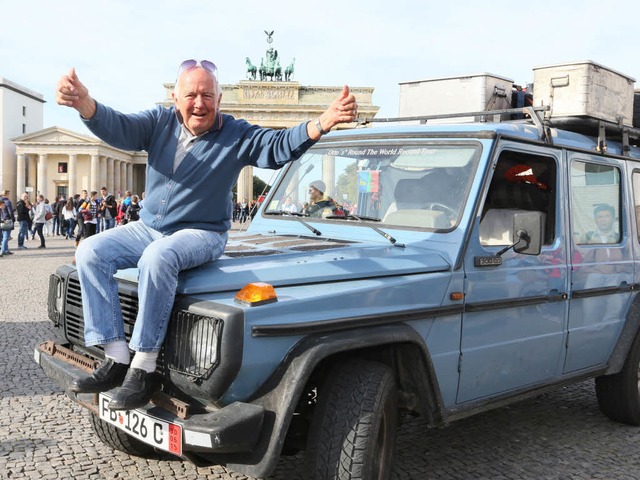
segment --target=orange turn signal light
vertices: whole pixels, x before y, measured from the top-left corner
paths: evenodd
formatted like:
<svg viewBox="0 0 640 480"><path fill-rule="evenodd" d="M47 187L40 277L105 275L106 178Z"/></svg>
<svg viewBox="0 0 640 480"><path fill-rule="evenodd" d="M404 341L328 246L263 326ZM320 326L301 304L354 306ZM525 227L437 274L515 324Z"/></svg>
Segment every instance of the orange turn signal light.
<svg viewBox="0 0 640 480"><path fill-rule="evenodd" d="M269 284L261 282L256 282L245 285L236 295L235 300L236 302L250 307L262 305L275 302L277 301L277 296L274 287Z"/></svg>

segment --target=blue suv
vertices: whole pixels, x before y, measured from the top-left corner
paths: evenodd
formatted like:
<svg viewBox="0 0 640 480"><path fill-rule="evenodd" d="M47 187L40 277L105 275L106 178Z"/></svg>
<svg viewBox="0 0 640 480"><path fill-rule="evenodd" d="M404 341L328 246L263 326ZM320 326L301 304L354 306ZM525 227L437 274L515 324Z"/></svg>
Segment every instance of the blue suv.
<svg viewBox="0 0 640 480"><path fill-rule="evenodd" d="M308 478L382 479L391 473L397 424L408 413L425 417L430 426L437 426L566 384L594 377L599 405L605 415L619 422L639 426L640 301L636 293L640 280L640 154L638 129L622 128L594 137L542 124L530 107L528 120L498 123L390 126L333 132L282 171L246 232L233 233L221 260L182 273L168 333L159 364L164 387L146 407L125 413L106 410L110 393L68 395L91 412L91 425L104 443L134 455L147 455L158 448L201 464L223 464L251 476L269 476L281 455L305 450ZM49 315L64 339L44 342L35 349L36 361L62 389L96 365L104 353L83 343L82 295L74 266L64 265L50 277ZM117 272L122 308L129 334L137 313L137 273L135 269Z"/></svg>

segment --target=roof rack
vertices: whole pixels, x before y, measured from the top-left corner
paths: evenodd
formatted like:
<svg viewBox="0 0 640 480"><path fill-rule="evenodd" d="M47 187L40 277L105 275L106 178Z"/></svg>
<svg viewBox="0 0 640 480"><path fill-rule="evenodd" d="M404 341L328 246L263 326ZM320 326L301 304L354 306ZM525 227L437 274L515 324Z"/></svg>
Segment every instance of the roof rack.
<svg viewBox="0 0 640 480"><path fill-rule="evenodd" d="M552 139L548 129L547 121L538 113L550 110L550 106L532 107L530 106L517 108L493 110L486 110L470 112L431 115L396 117L384 117L380 118L370 117L365 117L358 120L358 126L367 125L371 123L382 123L412 121L420 121L421 124L425 124L430 120L437 120L470 117L479 117L481 123L485 123L489 121L488 117L499 115L511 114L525 116L524 120L530 120L537 128L541 140L547 143L552 143ZM517 121L519 120L499 120L502 122Z"/></svg>
<svg viewBox="0 0 640 480"><path fill-rule="evenodd" d="M640 129L626 126L622 124L622 120L618 123L611 122L590 117L575 117L549 118L544 113L550 111L550 106L532 107L532 106L518 108L432 115L397 117L365 117L358 120L358 126L365 126L371 123L384 123L410 121L419 121L424 125L430 120L437 120L470 117L479 117L481 123L487 122L489 117L496 115L512 114L525 116L524 120L536 126L540 140L548 144L553 144L550 128L556 128L580 133L597 138L596 152L605 153L607 149L607 139L618 141L622 144L622 155L629 156L631 146L640 146ZM522 122L522 120L500 120L500 122Z"/></svg>

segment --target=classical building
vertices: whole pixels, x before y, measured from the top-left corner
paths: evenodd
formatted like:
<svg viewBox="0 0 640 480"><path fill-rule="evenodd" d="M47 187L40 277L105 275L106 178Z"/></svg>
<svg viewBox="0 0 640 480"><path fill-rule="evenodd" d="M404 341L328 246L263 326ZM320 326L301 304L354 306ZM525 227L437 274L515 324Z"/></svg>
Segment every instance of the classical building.
<svg viewBox="0 0 640 480"><path fill-rule="evenodd" d="M12 191L10 195L15 201L17 176L16 167L16 147L12 141L16 137L43 129L43 108L44 100L42 95L27 88L0 77L0 189L8 189Z"/></svg>
<svg viewBox="0 0 640 480"><path fill-rule="evenodd" d="M14 201L21 191L41 193L51 200L58 196L67 197L83 190L98 190L104 185L116 196L129 189L138 194L144 191L146 152L130 152L114 148L94 137L86 136L56 126L11 138L16 150L1 164ZM303 86L293 81L265 81L244 80L236 84L223 84L221 111L258 125L277 129L286 128L314 118L321 114L340 93L343 86ZM357 87L351 89L358 99L360 116L374 117L379 108L371 104L373 88ZM238 198L254 198L253 185L253 168L247 167L241 173L238 180ZM166 106L173 105L172 93L175 83L165 83L165 99L157 103ZM355 124L339 126L339 128L353 128Z"/></svg>
<svg viewBox="0 0 640 480"><path fill-rule="evenodd" d="M17 178L15 183L17 192L27 191L42 194L51 200L61 196L68 197L83 190L92 191L99 191L102 186L106 186L110 192L117 196L128 190L139 193L143 190L147 153L125 151L110 146L95 137L87 136L55 126L31 134L23 135L13 140L16 147L16 165Z"/></svg>

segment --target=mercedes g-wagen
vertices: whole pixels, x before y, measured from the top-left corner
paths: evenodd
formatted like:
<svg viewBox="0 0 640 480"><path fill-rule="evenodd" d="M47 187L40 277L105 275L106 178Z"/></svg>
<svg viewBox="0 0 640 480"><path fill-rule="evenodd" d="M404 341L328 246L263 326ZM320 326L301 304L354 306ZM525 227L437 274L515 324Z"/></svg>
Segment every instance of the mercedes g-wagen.
<svg viewBox="0 0 640 480"><path fill-rule="evenodd" d="M388 479L392 466L395 433L403 412L421 416L434 427L572 382L593 378L601 411L615 421L640 426L640 298L637 293L640 282L640 131L623 123L578 117L569 122L555 121L548 104L492 113L521 117L511 121L437 124L397 125L335 132L325 136L298 161L284 167L246 232L233 232L222 259L181 274L171 322L158 367L164 378L163 388L144 409L116 413L106 408L110 394L67 394L90 412L90 423L102 441L129 454L144 455L160 450L203 464L220 464L252 476L269 476L281 456L305 450L308 478ZM103 356L101 349L83 344L82 294L74 265L63 265L49 278L48 313L61 335L36 347L35 360L54 382L65 390L75 378L90 372ZM119 296L129 333L137 314L136 269L118 271ZM326 207L312 210L308 189L310 184L325 186Z"/></svg>

